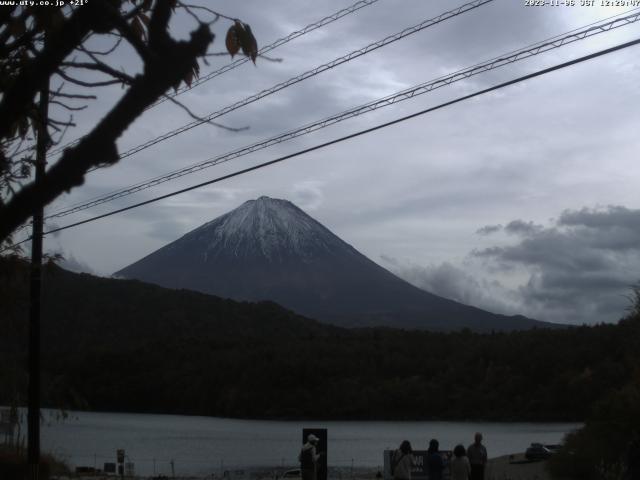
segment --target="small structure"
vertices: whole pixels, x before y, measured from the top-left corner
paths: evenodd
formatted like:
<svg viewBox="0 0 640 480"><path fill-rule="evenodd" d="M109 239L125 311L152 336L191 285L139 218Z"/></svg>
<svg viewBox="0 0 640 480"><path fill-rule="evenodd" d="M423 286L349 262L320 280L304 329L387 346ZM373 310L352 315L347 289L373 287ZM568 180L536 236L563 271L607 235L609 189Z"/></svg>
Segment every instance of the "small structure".
<svg viewBox="0 0 640 480"><path fill-rule="evenodd" d="M415 459L415 464L411 472L412 480L428 480L427 465L427 460L428 452L425 450L414 450L413 455ZM383 473L384 480L393 480L393 476L391 472L391 457L395 450L384 450L383 455ZM445 466L443 473L443 479L449 479L450 475L449 462L452 456L452 451L442 450L437 453L442 456Z"/></svg>

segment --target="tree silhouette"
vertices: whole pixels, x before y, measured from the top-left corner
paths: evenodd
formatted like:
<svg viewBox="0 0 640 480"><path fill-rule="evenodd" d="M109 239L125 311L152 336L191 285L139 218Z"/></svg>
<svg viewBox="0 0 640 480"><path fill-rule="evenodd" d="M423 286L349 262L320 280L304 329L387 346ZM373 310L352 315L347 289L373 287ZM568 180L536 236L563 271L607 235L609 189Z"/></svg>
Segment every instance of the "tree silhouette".
<svg viewBox="0 0 640 480"><path fill-rule="evenodd" d="M232 24L227 35L237 39L244 54L255 60L257 45L249 27L240 21L223 16L205 7L194 7L175 0L102 0L69 2L62 6L0 6L0 244L9 243L11 234L28 220L36 206L44 206L61 194L83 183L86 173L92 168L111 165L119 160L116 141L144 110L182 82L189 84L199 71L198 60L206 61L207 50L215 39L210 26L222 17ZM34 137L39 130L45 135L49 147L60 143L66 131L74 126L72 112L86 108L86 103L96 99L96 89L119 84L125 89L123 95L80 141L69 146L48 169L38 185L29 181L34 162ZM132 74L111 65L114 52L124 45L131 47L139 57L139 70ZM69 113L69 119L42 118L37 107L40 92L51 81L50 103ZM197 23L187 40L176 40L168 32L178 10L185 12ZM109 48L98 50L94 47L96 39L111 43Z"/></svg>

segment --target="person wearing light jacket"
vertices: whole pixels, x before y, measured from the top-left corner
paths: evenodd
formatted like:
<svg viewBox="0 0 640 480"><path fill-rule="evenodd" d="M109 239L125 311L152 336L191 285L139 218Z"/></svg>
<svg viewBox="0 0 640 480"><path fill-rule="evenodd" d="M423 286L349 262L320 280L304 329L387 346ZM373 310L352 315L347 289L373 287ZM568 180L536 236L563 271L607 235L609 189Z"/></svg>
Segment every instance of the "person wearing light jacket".
<svg viewBox="0 0 640 480"><path fill-rule="evenodd" d="M410 443L408 440L404 440L396 451L393 452L391 459L391 473L394 479L395 480L411 480L411 471L415 465L415 461L412 448Z"/></svg>

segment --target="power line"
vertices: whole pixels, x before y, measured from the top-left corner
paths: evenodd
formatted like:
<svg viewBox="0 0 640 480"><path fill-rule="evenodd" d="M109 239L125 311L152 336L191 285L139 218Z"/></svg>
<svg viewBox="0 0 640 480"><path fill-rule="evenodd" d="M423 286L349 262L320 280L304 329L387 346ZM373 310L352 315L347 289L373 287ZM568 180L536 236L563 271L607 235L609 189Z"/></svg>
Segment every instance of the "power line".
<svg viewBox="0 0 640 480"><path fill-rule="evenodd" d="M387 122L296 152L204 182L122 208L44 232L45 235L58 232L88 223L149 204L209 185L216 183L296 157L382 129L470 99L488 93L565 68L605 55L640 44L640 38L621 44L528 74L467 95L463 96L397 119ZM2 251L30 240L29 238L6 248Z"/></svg>
<svg viewBox="0 0 640 480"><path fill-rule="evenodd" d="M540 54L612 29L640 21L640 12L611 21L573 31L567 35L560 35L520 50L516 50L490 60L399 92L345 111L287 132L207 160L131 186L91 200L48 215L47 219L63 217L155 186L175 179L240 157L254 152L298 137L360 115L416 97L458 81Z"/></svg>
<svg viewBox="0 0 640 480"><path fill-rule="evenodd" d="M340 10L332 14L291 33L285 37L281 38L259 50L258 55L263 55L297 38L329 24L372 4L376 3L379 0L360 0L348 7ZM234 69L249 61L248 57L243 56L230 63L208 74L193 81L191 85L180 88L178 91L166 96L173 98L198 86L216 77ZM83 137L81 137L68 143L49 152L49 155L54 155L60 153L65 149L73 146L80 142ZM153 108L168 99L164 96L146 109L147 110Z"/></svg>
<svg viewBox="0 0 640 480"><path fill-rule="evenodd" d="M300 82L341 65L390 44L435 25L477 8L495 0L475 0L408 28L354 51L305 72L225 107L204 117L199 120L195 120L178 128L165 133L146 142L136 146L120 154L119 159L126 158L161 142L241 108ZM98 166L89 171L98 170Z"/></svg>
<svg viewBox="0 0 640 480"><path fill-rule="evenodd" d="M293 32L287 36L277 40L271 44L264 47L258 51L258 56L263 55L299 37L331 23L345 16L355 12L378 1L379 0L360 0L349 7L341 10L314 23L308 25L301 30ZM217 70L197 79L189 86L185 86L174 93L167 96L174 97L192 89L249 61L249 57L240 57L239 59ZM162 97L154 104L149 109L167 100L167 97Z"/></svg>
<svg viewBox="0 0 640 480"><path fill-rule="evenodd" d="M412 27L407 28L397 33L338 58L299 75L237 102L209 115L201 120L197 120L162 135L119 154L119 159L123 159L160 142L198 126L265 97L294 84L370 52L401 39L407 36L481 6L494 0L476 0L441 14L436 17L426 20ZM102 167L93 167L89 172L94 171Z"/></svg>

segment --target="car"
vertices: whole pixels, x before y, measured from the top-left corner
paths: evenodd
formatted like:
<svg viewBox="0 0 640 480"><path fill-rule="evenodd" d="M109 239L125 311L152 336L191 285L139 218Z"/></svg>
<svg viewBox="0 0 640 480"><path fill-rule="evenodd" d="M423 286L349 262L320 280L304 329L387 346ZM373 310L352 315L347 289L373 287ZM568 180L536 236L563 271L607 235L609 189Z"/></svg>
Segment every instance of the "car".
<svg viewBox="0 0 640 480"><path fill-rule="evenodd" d="M553 453L551 450L542 444L538 443L532 443L530 447L525 451L525 458L532 461L537 460L543 460L549 458Z"/></svg>
<svg viewBox="0 0 640 480"><path fill-rule="evenodd" d="M281 478L286 478L290 479L299 478L301 477L301 473L300 469L294 469L292 470L288 470L284 472L281 476Z"/></svg>

